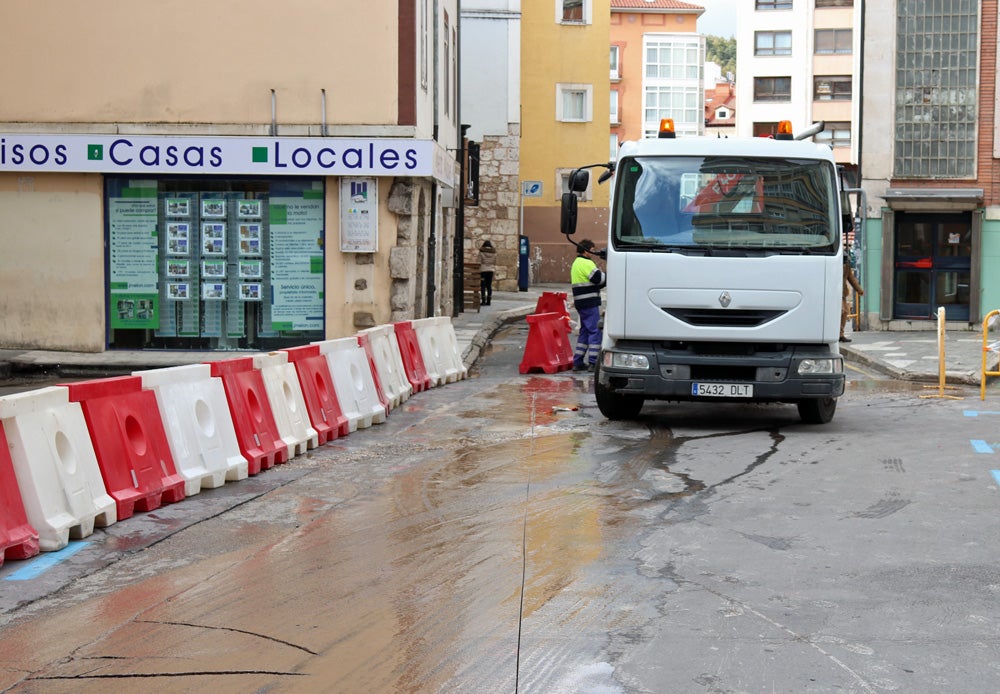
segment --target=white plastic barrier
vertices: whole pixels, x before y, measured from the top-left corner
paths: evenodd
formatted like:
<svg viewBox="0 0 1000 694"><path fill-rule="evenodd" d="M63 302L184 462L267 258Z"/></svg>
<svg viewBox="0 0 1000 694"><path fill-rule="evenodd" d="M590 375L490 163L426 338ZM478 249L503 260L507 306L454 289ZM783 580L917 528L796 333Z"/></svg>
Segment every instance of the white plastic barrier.
<svg viewBox="0 0 1000 694"><path fill-rule="evenodd" d="M459 354L457 360L451 354L457 352L457 342L449 317L430 317L412 321L427 373L431 377L432 385L438 386L465 378L466 373Z"/></svg>
<svg viewBox="0 0 1000 694"><path fill-rule="evenodd" d="M335 389L343 414L348 418L350 431L384 422L386 418L386 409L379 399L373 376L364 350L355 337L314 342L327 358Z"/></svg>
<svg viewBox="0 0 1000 694"><path fill-rule="evenodd" d="M304 397L294 364L288 362L288 355L284 352L272 352L267 354L260 354L253 357L254 367L261 372L267 394L279 433L288 448L288 459L292 458L319 446L319 433L312 427Z"/></svg>
<svg viewBox="0 0 1000 694"><path fill-rule="evenodd" d="M408 399L412 393L412 387L407 378L395 331L393 325L385 325L360 331L359 339L363 336L367 337L383 391L389 402L390 409L397 407Z"/></svg>
<svg viewBox="0 0 1000 694"><path fill-rule="evenodd" d="M114 500L107 492L80 403L69 402L69 390L62 386L52 386L0 397L0 417L10 448L11 456L28 522L38 531L41 551L55 551L65 547L71 537L77 539L92 535L95 526L106 527L117 522L117 508Z"/></svg>
<svg viewBox="0 0 1000 694"><path fill-rule="evenodd" d="M443 360L439 330L433 318L413 319L411 323L419 345L425 371L430 380L431 387L436 387L446 383L445 367Z"/></svg>
<svg viewBox="0 0 1000 694"><path fill-rule="evenodd" d="M438 322L440 336L444 343L443 352L449 375L454 374L453 380L465 380L468 375L468 370L464 364L451 318L447 316L440 316L433 319Z"/></svg>
<svg viewBox="0 0 1000 694"><path fill-rule="evenodd" d="M154 392L174 462L178 472L185 481L185 494L190 497L204 489L221 487L227 481L238 481L248 478L248 462L241 454L222 380L212 376L210 364L195 364L183 366L132 372L141 378L143 388Z"/></svg>

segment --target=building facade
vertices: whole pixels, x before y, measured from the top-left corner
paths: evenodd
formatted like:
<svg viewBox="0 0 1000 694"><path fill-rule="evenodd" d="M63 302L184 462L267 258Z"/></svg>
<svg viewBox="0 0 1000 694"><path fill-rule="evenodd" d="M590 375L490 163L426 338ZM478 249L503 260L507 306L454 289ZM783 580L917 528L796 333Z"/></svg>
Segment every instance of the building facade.
<svg viewBox="0 0 1000 694"><path fill-rule="evenodd" d="M865 295L861 300L862 324L871 329L934 329L938 310L943 306L949 328L976 328L989 312L1000 308L1000 276L995 272L1000 256L1000 173L996 115L997 75L997 0L883 0L865 3L863 103L860 164L865 201L862 242Z"/></svg>
<svg viewBox="0 0 1000 694"><path fill-rule="evenodd" d="M812 140L831 144L837 162L852 165L858 162L859 100L854 97L859 91L861 45L860 18L862 3L850 0L749 0L737 4L737 62L741 79L737 80L736 91L739 110L736 122L737 135L741 137L774 135L779 120L791 120L796 131L801 131L820 120L826 127ZM882 4L869 1L868 7Z"/></svg>
<svg viewBox="0 0 1000 694"><path fill-rule="evenodd" d="M315 3L291 0L278 10L258 0L193 6L175 1L129 5L103 0L78 5L45 0L5 8L7 26L17 26L0 48L7 66L0 80L7 96L0 105L0 277L0 347L92 351L118 348L259 350L349 335L373 324L453 312L459 167L458 16L456 0L416 0L411 3Z"/></svg>
<svg viewBox="0 0 1000 694"><path fill-rule="evenodd" d="M538 0L522 4L521 51L521 123L520 156L522 234L528 238L530 261L537 282L567 282L575 250L560 233L559 218L562 193L568 190L567 179L574 167L608 161L609 95L608 53L610 12L608 0ZM600 185L592 175L590 187L580 200L577 239L590 238L601 244L607 233L608 184Z"/></svg>
<svg viewBox="0 0 1000 694"><path fill-rule="evenodd" d="M706 135L718 137L728 137L736 135L736 97L735 82L728 77L724 78L718 75L711 80L706 77L704 117ZM706 73L710 65L716 67L711 63L706 63Z"/></svg>
<svg viewBox="0 0 1000 694"><path fill-rule="evenodd" d="M479 248L486 239L498 250L493 287L506 291L517 291L519 278L520 188L520 86L521 0L463 0L461 10L462 31L461 75L462 121L469 126L466 130L468 163L475 175L471 177L478 188L474 191L466 191L464 247L465 258L474 261Z"/></svg>
<svg viewBox="0 0 1000 694"><path fill-rule="evenodd" d="M705 8L677 0L611 0L610 39L611 87L610 102L612 159L620 142L656 136L661 118L673 118L678 136L704 135L704 79L705 39L697 33L696 21Z"/></svg>

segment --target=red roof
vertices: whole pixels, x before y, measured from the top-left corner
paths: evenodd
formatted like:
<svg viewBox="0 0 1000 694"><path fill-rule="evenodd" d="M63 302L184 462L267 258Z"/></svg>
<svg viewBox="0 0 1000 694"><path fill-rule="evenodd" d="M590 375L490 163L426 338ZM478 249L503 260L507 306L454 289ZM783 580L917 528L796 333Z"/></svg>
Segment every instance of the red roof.
<svg viewBox="0 0 1000 694"><path fill-rule="evenodd" d="M707 126L720 125L731 125L735 123L735 84L727 82L718 82L713 89L706 86L705 93L706 100L705 107L705 121ZM721 107L726 107L729 111L729 117L725 119L717 119L715 113Z"/></svg>
<svg viewBox="0 0 1000 694"><path fill-rule="evenodd" d="M695 13L699 15L705 12L704 7L679 0L610 0L610 6L612 10L619 9L629 9L651 11L663 10L664 11L683 11Z"/></svg>

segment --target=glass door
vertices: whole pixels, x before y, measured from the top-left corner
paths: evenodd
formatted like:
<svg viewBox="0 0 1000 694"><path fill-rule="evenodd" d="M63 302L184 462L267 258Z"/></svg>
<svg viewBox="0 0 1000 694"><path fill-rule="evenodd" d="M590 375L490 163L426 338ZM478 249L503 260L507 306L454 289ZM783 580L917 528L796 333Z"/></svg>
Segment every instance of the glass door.
<svg viewBox="0 0 1000 694"><path fill-rule="evenodd" d="M900 213L896 215L894 275L894 319L935 319L938 307L944 306L947 320L968 320L970 313L970 293L972 236L971 217L970 213L942 214Z"/></svg>

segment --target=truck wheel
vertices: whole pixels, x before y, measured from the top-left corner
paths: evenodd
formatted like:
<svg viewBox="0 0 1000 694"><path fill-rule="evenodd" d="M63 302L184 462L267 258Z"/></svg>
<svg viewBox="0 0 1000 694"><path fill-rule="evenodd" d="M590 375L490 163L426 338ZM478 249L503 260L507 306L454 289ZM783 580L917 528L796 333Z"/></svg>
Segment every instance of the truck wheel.
<svg viewBox="0 0 1000 694"><path fill-rule="evenodd" d="M607 418L611 420L632 420L638 416L645 400L640 396L615 394L600 384L600 363L597 364L594 379L594 386L595 396L599 410Z"/></svg>
<svg viewBox="0 0 1000 694"><path fill-rule="evenodd" d="M822 399L812 399L799 401L797 405L800 417L803 423L810 424L824 424L829 422L833 419L837 403L837 398L824 398Z"/></svg>

